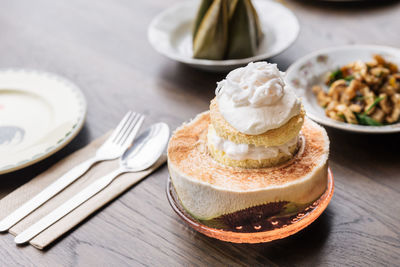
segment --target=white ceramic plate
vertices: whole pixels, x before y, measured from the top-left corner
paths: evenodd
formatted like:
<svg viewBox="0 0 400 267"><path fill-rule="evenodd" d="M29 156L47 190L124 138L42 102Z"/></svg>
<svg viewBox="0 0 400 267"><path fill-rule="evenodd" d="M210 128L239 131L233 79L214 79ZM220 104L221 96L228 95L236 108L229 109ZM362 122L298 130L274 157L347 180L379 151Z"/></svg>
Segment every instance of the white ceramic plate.
<svg viewBox="0 0 400 267"><path fill-rule="evenodd" d="M311 88L313 85L318 84L325 86L323 81L326 73L336 69L346 64L357 60L366 61L371 61L373 54L382 54L386 59L400 65L400 50L392 47L369 45L351 45L349 46L343 46L328 48L314 52L299 59L290 66L286 73L286 79L296 90L297 95L301 97L308 116L315 121L324 125L348 131L367 133L387 133L400 132L400 123L382 126L367 126L350 124L333 120L326 116L323 108L318 105L315 95L312 93Z"/></svg>
<svg viewBox="0 0 400 267"><path fill-rule="evenodd" d="M152 46L160 53L172 59L192 66L200 69L219 72L224 71L228 71L251 62L265 59L279 54L289 47L296 39L298 35L300 26L296 17L289 9L278 3L267 0L253 0L253 3L258 12L263 31L265 35L256 55L252 57L242 59L222 60L215 60L197 59L193 58L192 43L192 28L199 4L199 1L185 1L177 4L161 13L153 19L148 29L148 38Z"/></svg>
<svg viewBox="0 0 400 267"><path fill-rule="evenodd" d="M25 70L2 70L0 74L0 174L20 169L47 157L62 148L74 138L82 127L84 122L87 107L85 98L77 86L62 78L52 74L42 72Z"/></svg>

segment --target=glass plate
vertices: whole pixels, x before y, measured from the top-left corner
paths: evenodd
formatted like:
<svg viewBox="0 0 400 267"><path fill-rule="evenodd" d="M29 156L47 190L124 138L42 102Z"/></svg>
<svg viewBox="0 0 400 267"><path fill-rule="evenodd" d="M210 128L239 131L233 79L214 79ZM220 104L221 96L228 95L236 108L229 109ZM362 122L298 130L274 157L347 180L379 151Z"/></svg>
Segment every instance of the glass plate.
<svg viewBox="0 0 400 267"><path fill-rule="evenodd" d="M216 228L207 226L202 222L192 217L183 207L179 200L169 176L167 186L167 198L174 211L190 226L195 230L207 236L221 240L236 243L256 243L269 242L275 240L284 238L294 234L305 228L318 218L327 207L333 195L334 189L334 181L332 173L329 167L327 180L328 178L327 188L323 195L317 200L299 212L283 216L273 216L267 217L259 212L263 210L261 206L257 207L256 218L243 220L241 225L236 225L235 227L223 226Z"/></svg>

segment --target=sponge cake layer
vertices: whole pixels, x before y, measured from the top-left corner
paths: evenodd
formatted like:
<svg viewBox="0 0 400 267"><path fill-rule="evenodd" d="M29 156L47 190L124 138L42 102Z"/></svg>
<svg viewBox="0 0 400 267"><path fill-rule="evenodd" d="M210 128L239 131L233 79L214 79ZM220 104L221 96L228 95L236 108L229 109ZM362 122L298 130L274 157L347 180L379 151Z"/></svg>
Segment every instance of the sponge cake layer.
<svg viewBox="0 0 400 267"><path fill-rule="evenodd" d="M212 124L209 124L207 138L208 150L215 160L225 165L234 167L249 168L261 168L275 166L290 160L296 152L300 144L298 142L299 138L297 137L282 148L279 146L273 147L257 146L245 144L240 145L227 140L223 140L219 137L218 137ZM230 146L236 146L236 151L232 152L226 149L225 142ZM219 141L215 142L216 136ZM244 145L245 149L242 149Z"/></svg>
<svg viewBox="0 0 400 267"><path fill-rule="evenodd" d="M214 98L211 102L210 107L210 111L211 121L217 133L220 137L231 141L238 144L252 144L258 146L279 146L284 144L296 137L299 133L304 122L304 118L305 114L304 110L302 109L300 114L291 118L287 123L280 127L275 129L270 130L262 134L258 135L250 135L244 134L238 131L231 126L223 117L219 111L218 106L218 101Z"/></svg>

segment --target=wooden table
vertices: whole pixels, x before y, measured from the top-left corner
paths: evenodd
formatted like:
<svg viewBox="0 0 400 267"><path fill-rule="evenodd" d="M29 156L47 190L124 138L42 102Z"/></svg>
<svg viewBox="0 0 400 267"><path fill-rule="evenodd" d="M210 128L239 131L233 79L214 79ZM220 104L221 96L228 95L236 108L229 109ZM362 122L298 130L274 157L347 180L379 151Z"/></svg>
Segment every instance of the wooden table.
<svg viewBox="0 0 400 267"><path fill-rule="evenodd" d="M16 247L10 234L0 234L0 266L31 265L66 266L89 265L146 265L165 266L188 265L354 265L400 265L400 134L379 136L352 134L327 128L331 143L330 165L335 176L336 188L332 202L322 216L308 228L293 236L279 241L256 245L224 243L201 235L187 227L170 208L165 195L165 189L168 172L164 167L90 218L45 251L40 251L30 246ZM147 115L146 125L159 121L166 121L173 129L196 114L207 109L217 81L222 79L223 75L202 72L174 62L156 53L149 45L146 33L148 24L155 15L178 1L174 0L116 0L94 1L72 0L57 1L45 0L2 0L0 12L0 67L36 68L58 73L77 83L85 93L88 103L88 114L85 127L74 141L55 155L35 165L14 173L0 176L0 197L10 192L59 160L112 128L129 108ZM317 1L288 1L287 5L297 14L302 27L299 38L291 48L269 61L278 63L281 69L285 69L296 59L314 50L330 46L357 43L399 45L400 4L393 2L345 5L324 4Z"/></svg>

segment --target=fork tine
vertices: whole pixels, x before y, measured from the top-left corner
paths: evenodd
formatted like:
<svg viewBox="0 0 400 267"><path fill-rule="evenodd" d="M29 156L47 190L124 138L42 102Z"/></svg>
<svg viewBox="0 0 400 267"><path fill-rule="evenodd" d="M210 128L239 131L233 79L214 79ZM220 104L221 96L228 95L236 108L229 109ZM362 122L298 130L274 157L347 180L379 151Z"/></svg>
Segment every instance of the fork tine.
<svg viewBox="0 0 400 267"><path fill-rule="evenodd" d="M134 113L132 118L121 131L120 133L114 142L115 144L120 145L122 140L123 140L129 130L132 126L133 125L137 122L139 114L135 113Z"/></svg>
<svg viewBox="0 0 400 267"><path fill-rule="evenodd" d="M133 112L132 111L128 111L120 122L112 133L108 140L114 140L121 131L130 118Z"/></svg>
<svg viewBox="0 0 400 267"><path fill-rule="evenodd" d="M144 120L144 116L143 115L139 115L139 117L135 124L132 126L129 132L123 141L122 140L121 146L129 146L133 141L133 140L137 134L142 125Z"/></svg>
<svg viewBox="0 0 400 267"><path fill-rule="evenodd" d="M118 144L119 143L121 139L124 135L126 131L130 126L137 116L137 113L133 112L130 117L128 121L125 124L123 128L122 128L114 139L115 140L112 140L114 144Z"/></svg>
<svg viewBox="0 0 400 267"><path fill-rule="evenodd" d="M132 122L126 129L123 135L118 142L118 145L122 145L124 141L125 141L127 136L129 135L133 128L136 124L140 118L141 114L137 114Z"/></svg>

